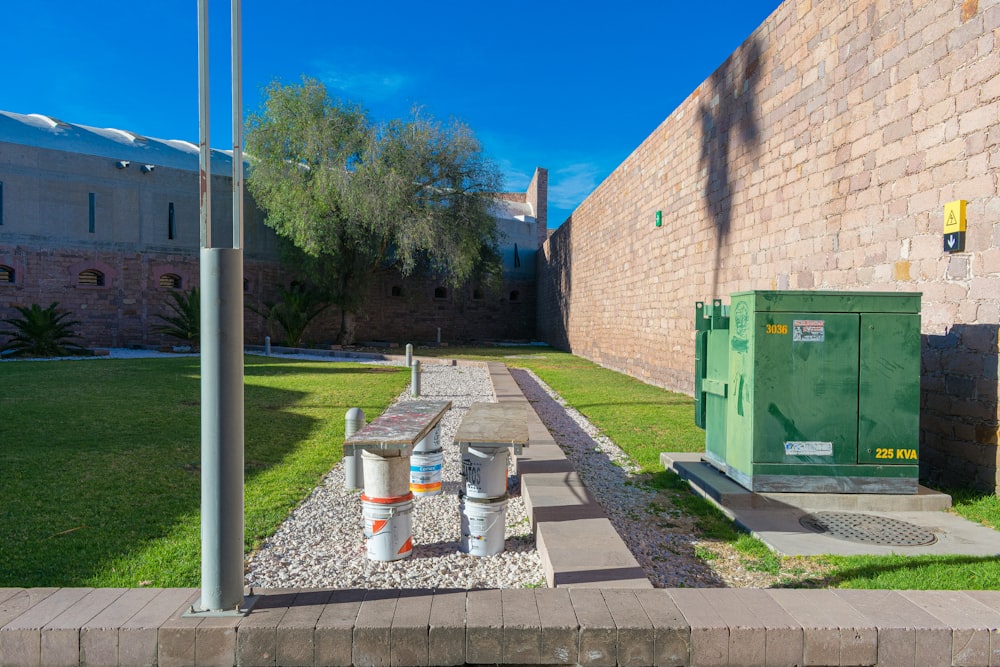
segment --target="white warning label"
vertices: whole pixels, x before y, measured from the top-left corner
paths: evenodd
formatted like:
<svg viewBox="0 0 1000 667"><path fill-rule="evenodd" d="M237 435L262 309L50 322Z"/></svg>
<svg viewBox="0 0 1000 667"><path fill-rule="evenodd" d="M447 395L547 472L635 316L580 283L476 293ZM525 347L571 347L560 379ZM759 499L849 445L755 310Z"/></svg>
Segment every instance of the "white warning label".
<svg viewBox="0 0 1000 667"><path fill-rule="evenodd" d="M793 342L824 342L825 338L825 321L821 320L794 320L792 330L793 338Z"/></svg>
<svg viewBox="0 0 1000 667"><path fill-rule="evenodd" d="M833 443L820 441L789 441L784 443L785 454L791 456L833 456Z"/></svg>

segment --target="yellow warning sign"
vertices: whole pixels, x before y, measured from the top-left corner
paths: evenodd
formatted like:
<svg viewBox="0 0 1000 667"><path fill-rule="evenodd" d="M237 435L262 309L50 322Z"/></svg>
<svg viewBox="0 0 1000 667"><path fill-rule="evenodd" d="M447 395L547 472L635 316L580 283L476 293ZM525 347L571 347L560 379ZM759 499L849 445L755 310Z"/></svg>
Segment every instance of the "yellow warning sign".
<svg viewBox="0 0 1000 667"><path fill-rule="evenodd" d="M943 230L945 235L966 231L966 200L956 200L945 204L944 209L944 226Z"/></svg>

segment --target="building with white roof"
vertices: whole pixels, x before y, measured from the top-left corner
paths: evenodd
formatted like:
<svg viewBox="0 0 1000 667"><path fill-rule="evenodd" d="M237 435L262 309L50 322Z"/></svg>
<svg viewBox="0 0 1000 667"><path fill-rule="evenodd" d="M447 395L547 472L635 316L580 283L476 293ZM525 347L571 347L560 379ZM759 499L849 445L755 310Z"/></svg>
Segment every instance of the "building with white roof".
<svg viewBox="0 0 1000 667"><path fill-rule="evenodd" d="M152 331L166 310L171 291L198 285L199 214L199 146L178 139L162 140L115 128L94 128L40 115L0 111L0 319L15 315L14 306L57 303L81 323L82 343L92 346L158 345L171 343ZM538 170L527 193L500 194L496 215L504 237L504 289L501 295L487 295L473 285L456 294L430 279L403 279L392 272L379 277L369 296L368 312L358 319L356 333L361 340L435 340L439 327L445 340L524 339L534 336L535 254L545 235L546 170ZM274 300L278 285L287 285L296 277L280 263L280 239L264 223L264 214L245 192L244 221L244 284L248 306ZM229 246L232 229L232 152L212 149L212 245ZM333 340L340 314L313 326L306 336L317 344ZM265 323L248 309L246 335L248 344L263 339Z"/></svg>

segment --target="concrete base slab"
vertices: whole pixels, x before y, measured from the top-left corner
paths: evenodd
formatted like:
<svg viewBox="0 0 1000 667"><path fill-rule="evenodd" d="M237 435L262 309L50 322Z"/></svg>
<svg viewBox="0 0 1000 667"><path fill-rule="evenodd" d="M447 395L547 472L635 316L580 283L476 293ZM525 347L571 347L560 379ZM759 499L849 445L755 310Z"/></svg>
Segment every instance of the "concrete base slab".
<svg viewBox="0 0 1000 667"><path fill-rule="evenodd" d="M917 554L991 556L1000 555L1000 533L945 511L951 504L950 496L922 487L917 495L848 494L754 493L743 488L702 460L700 453L662 453L661 460L665 466L687 480L694 490L714 504L736 523L783 555L866 555ZM911 523L933 533L937 539L933 544L917 546L891 546L855 542L811 531L799 522L806 514L819 511L864 513Z"/></svg>

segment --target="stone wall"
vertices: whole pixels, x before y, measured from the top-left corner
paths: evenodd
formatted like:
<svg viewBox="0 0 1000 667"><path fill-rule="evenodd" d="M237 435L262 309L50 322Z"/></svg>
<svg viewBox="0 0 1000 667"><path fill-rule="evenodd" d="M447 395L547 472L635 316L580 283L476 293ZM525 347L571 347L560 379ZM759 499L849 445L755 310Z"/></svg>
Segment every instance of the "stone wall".
<svg viewBox="0 0 1000 667"><path fill-rule="evenodd" d="M997 0L857 1L846 3L787 0L575 210L544 246L539 275L539 338L651 383L689 393L693 390L693 304L750 289L868 290L922 292L923 357L921 462L924 478L997 489L998 325L1000 318L1000 6ZM958 198L968 201L968 232L965 252L943 253L943 205ZM662 211L663 227L655 227L655 212Z"/></svg>

